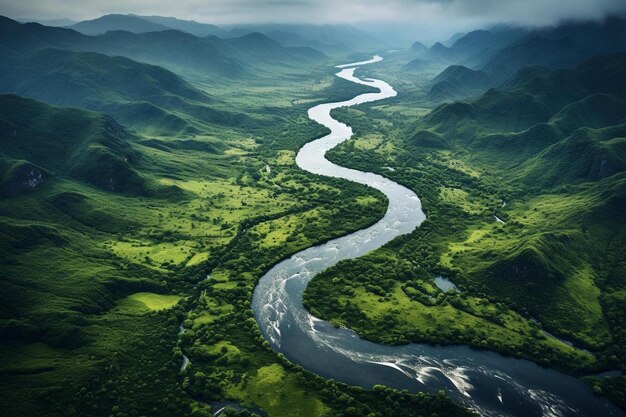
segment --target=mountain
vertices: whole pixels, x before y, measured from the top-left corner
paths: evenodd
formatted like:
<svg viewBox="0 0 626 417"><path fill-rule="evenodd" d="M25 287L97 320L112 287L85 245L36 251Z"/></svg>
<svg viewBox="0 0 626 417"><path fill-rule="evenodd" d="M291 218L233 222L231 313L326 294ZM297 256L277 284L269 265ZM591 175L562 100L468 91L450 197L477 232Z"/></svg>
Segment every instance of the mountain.
<svg viewBox="0 0 626 417"><path fill-rule="evenodd" d="M120 55L138 61L162 66L175 71L201 77L215 82L220 77L237 78L258 76L260 65L277 70L290 66L298 66L323 59L322 55L309 49L283 47L267 40L261 41L259 36L240 39L222 39L215 37L200 38L187 33L171 30L143 33L132 33L124 31L111 31L99 36L87 36L70 29L52 28L33 23L22 24L0 16L0 47L6 53L20 54L43 48L55 48L76 51L90 51L112 56ZM263 50L254 48L263 45Z"/></svg>
<svg viewBox="0 0 626 417"><path fill-rule="evenodd" d="M455 42L466 34L465 32L458 32L454 34L444 42L442 42L443 45L447 47L450 47Z"/></svg>
<svg viewBox="0 0 626 417"><path fill-rule="evenodd" d="M459 65L451 65L438 75L431 81L432 86L427 97L434 101L440 101L475 96L485 91L492 86L492 81L488 75L484 72L479 70L472 70L466 67Z"/></svg>
<svg viewBox="0 0 626 417"><path fill-rule="evenodd" d="M626 51L626 17L617 17L613 16L600 21L579 21L565 22L555 26L535 29L506 26L496 26L489 29L476 30L459 37L451 45L438 42L431 46L423 57L439 63L462 65L472 69L479 69L488 74L493 81L493 85L499 85L506 82L525 66L538 65L551 69L570 68L598 54L607 54Z"/></svg>
<svg viewBox="0 0 626 417"><path fill-rule="evenodd" d="M22 55L6 57L0 65L0 92L9 92L45 101L54 105L79 107L108 113L127 126L157 134L198 133L206 123L240 125L249 120L249 116L216 110L210 107L213 101L207 94L197 89L172 72L157 66L139 63L123 57L112 57L91 52L77 52L54 49L43 49Z"/></svg>
<svg viewBox="0 0 626 417"><path fill-rule="evenodd" d="M586 127L577 128L570 136L550 146L524 164L521 169L524 173L523 181L530 184L548 187L558 184L574 183L584 181L597 181L611 176L620 172L626 172L626 124L611 126L614 121L607 121L608 127L597 129ZM620 120L626 123L626 114L622 113ZM626 108L626 101L620 101L621 108Z"/></svg>
<svg viewBox="0 0 626 417"><path fill-rule="evenodd" d="M417 41L415 42L414 42L409 50L410 53L413 54L421 55L427 52L429 50L428 49L425 45L418 41Z"/></svg>
<svg viewBox="0 0 626 417"><path fill-rule="evenodd" d="M415 58L406 64L403 68L406 72L407 71L418 73L429 73L441 69L442 65L431 60L423 59L419 58Z"/></svg>
<svg viewBox="0 0 626 417"><path fill-rule="evenodd" d="M312 39L296 33L279 30L273 30L264 34L271 39L286 47L306 47L313 48L320 51L324 51L324 53L335 53L339 51L348 50L347 46L340 43L332 44L328 44L316 39Z"/></svg>
<svg viewBox="0 0 626 417"><path fill-rule="evenodd" d="M451 53L455 55L468 56L486 48L490 48L492 49L497 48L498 45L507 43L507 41L497 34L495 34L487 30L476 30L470 32L456 40L449 48Z"/></svg>
<svg viewBox="0 0 626 417"><path fill-rule="evenodd" d="M24 18L16 18L15 20L22 23L26 23L33 22L48 26L59 27L67 27L73 25L77 23L76 21L64 18L56 19L46 19Z"/></svg>
<svg viewBox="0 0 626 417"><path fill-rule="evenodd" d="M103 34L110 31L126 31L134 33L140 33L158 31L170 30L170 27L157 23L146 20L137 16L118 14L108 14L92 20L82 21L69 27L86 35L96 35Z"/></svg>
<svg viewBox="0 0 626 417"><path fill-rule="evenodd" d="M127 31L133 33L143 33L156 31L175 30L191 34L198 37L216 36L223 37L228 36L228 32L218 26L210 24L202 23L191 20L183 20L172 17L156 16L144 16L132 14L108 14L93 20L84 21L77 23L64 25L87 35L96 35L103 34L109 31ZM38 23L46 24L43 21Z"/></svg>
<svg viewBox="0 0 626 417"><path fill-rule="evenodd" d="M626 53L593 58L572 69L550 70L535 67L522 70L504 89L491 89L475 100L442 105L433 110L425 119L427 126L451 140L458 140L462 137L465 143L474 142L474 146L487 147L492 150L509 151L513 148L520 150L525 149L532 143L533 153L569 135L577 128L584 126L596 128L623 123L626 116L624 101L626 97ZM520 158L529 156L523 152L518 152L512 156ZM535 142L539 138L544 138L546 143Z"/></svg>
<svg viewBox="0 0 626 417"><path fill-rule="evenodd" d="M501 62L514 64L508 71L518 70L500 84L476 98L440 105L405 132L407 147L419 165L425 152L435 155L453 154L470 167L482 167L481 175L500 183L498 193L511 193L488 209L480 220L471 220L458 242L463 242L458 251L452 250L449 270L458 271L459 282L484 285L490 293L502 299L513 299L549 330L593 351L607 338L599 333L610 331L613 338L612 315L606 314L602 303L614 292L623 291L626 204L626 53L598 55L592 39L579 43L577 37L544 36L534 33L501 50L509 54ZM450 67L434 80L462 78L476 75L470 68ZM587 35L607 33L602 22L584 25ZM491 236L483 235L474 242L474 232L482 227ZM591 317L592 310L598 313L584 325L578 317ZM614 38L610 50L623 47ZM444 239L444 251L449 250L449 239ZM550 66L525 65L540 62ZM611 351L619 351L620 342ZM477 189L471 184L467 192Z"/></svg>
<svg viewBox="0 0 626 417"><path fill-rule="evenodd" d="M469 60L475 61L477 56L485 57L491 54L523 36L527 33L526 29L514 27L502 27L496 30L476 30L463 35L459 37L448 47L443 44L438 42L431 47L428 53L429 58L451 63L464 63Z"/></svg>
<svg viewBox="0 0 626 417"><path fill-rule="evenodd" d="M256 32L269 36L286 46L302 46L315 48L327 54L345 53L359 51L365 51L369 52L374 49L381 49L387 46L383 42L348 24L336 25L286 24L250 24L229 27L231 37L239 37Z"/></svg>
<svg viewBox="0 0 626 417"><path fill-rule="evenodd" d="M598 21L574 21L564 22L556 26L537 30L536 34L544 38L553 39L553 40L566 38L571 40L585 49L592 50L598 54L608 54L623 51L626 46L626 16L609 16L602 20Z"/></svg>
<svg viewBox="0 0 626 417"><path fill-rule="evenodd" d="M483 64L482 69L495 79L503 83L523 67L529 65L540 65L552 69L572 67L596 55L626 51L626 18L616 17L610 17L600 22L571 22L562 24L555 27L535 30L523 37L496 52Z"/></svg>
<svg viewBox="0 0 626 417"><path fill-rule="evenodd" d="M14 53L17 54L31 51L35 49L47 47L53 47L76 50L83 48L87 48L95 43L93 39L73 30L46 26L36 23L31 22L23 24L3 16L0 16L0 51L6 54Z"/></svg>
<svg viewBox="0 0 626 417"><path fill-rule="evenodd" d="M232 46L238 53L244 53L249 57L256 57L260 61L266 61L269 59L281 61L287 61L293 58L293 54L297 51L298 55L305 56L311 60L324 59L324 54L312 48L304 47L284 47L277 42L271 39L267 36L258 32L254 32L241 37L228 39L224 41L226 45Z"/></svg>
<svg viewBox="0 0 626 417"><path fill-rule="evenodd" d="M225 48L224 41L218 38L201 38L182 32L170 30L168 31L133 34L128 32L109 32L92 40L90 46L84 49L111 55L121 55L137 61L163 66L177 72L211 73L227 77L240 77L251 73L246 70L243 62L233 56L236 51ZM255 61L251 59L244 63L253 65Z"/></svg>
<svg viewBox="0 0 626 417"><path fill-rule="evenodd" d="M450 59L450 49L438 41L429 48L427 57L431 60L438 61L448 62Z"/></svg>
<svg viewBox="0 0 626 417"><path fill-rule="evenodd" d="M495 54L482 69L496 79L504 81L524 66L529 65L538 65L549 68L559 68L570 67L575 65L591 55L591 51L586 50L568 38L563 38L555 40L545 38L538 36L527 39L522 42L504 49Z"/></svg>
<svg viewBox="0 0 626 417"><path fill-rule="evenodd" d="M172 17L154 16L137 16L143 20L164 26L168 28L188 33L198 37L214 36L223 37L227 36L227 31L226 31L218 26L210 24L197 22L193 20L183 20Z"/></svg>
<svg viewBox="0 0 626 417"><path fill-rule="evenodd" d="M3 174L0 191L5 196L12 196L42 186L50 176L70 177L108 191L139 195L147 194L148 190L144 180L132 166L138 162L139 155L129 144L134 138L109 116L84 110L55 107L43 103L13 95L0 95L0 129L2 141L0 151L0 170Z"/></svg>

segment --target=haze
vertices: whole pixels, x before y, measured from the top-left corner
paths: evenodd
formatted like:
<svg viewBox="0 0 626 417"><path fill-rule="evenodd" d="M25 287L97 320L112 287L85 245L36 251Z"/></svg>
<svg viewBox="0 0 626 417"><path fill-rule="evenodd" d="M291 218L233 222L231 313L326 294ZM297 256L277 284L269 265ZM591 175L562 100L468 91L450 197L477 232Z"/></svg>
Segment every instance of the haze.
<svg viewBox="0 0 626 417"><path fill-rule="evenodd" d="M328 0L181 0L174 2L163 0L147 2L139 0L112 0L105 2L94 0L24 0L17 2L10 0L0 0L0 13L14 18L47 20L65 18L77 21L94 18L110 13L132 13L142 15L155 15L170 16L221 25L231 25L251 23L309 23L314 24L333 23L349 23L360 27L364 23L389 37L389 25L393 24L396 39L419 39L423 41L433 41L450 34L491 24L502 23L544 26L568 19L597 19L607 15L626 11L626 2L619 0L530 0L526 1L506 0L393 0L374 2L363 0L345 0L340 2Z"/></svg>

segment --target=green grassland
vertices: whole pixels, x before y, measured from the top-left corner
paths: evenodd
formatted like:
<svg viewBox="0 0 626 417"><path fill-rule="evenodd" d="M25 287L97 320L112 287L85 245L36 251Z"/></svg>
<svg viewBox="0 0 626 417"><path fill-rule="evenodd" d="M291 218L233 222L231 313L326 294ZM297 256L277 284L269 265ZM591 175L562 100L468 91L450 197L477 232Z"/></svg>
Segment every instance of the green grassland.
<svg viewBox="0 0 626 417"><path fill-rule="evenodd" d="M176 305L181 299L181 297L176 295L165 295L147 292L139 292L130 295L118 302L117 308L126 312L136 311L141 312L145 310L152 311L156 311L169 309Z"/></svg>
<svg viewBox="0 0 626 417"><path fill-rule="evenodd" d="M623 55L584 63L577 69L540 73L541 82L528 77L504 91L491 90L481 97L464 102L440 105L424 116L420 109L423 105L411 96L423 94L415 82L411 88L398 83L399 95L386 105L368 105L335 111L335 116L355 127L356 137L328 153L335 163L382 174L413 189L421 198L428 219L411 235L399 238L368 256L341 263L314 278L304 294L305 304L314 315L357 331L362 336L381 343L421 342L463 344L504 352L581 375L603 369L625 369L619 353L624 350L624 309L618 302L624 280L625 237L623 205L625 189L622 145L624 112L612 105L623 97L623 81L609 75L601 86L589 74L623 66ZM620 377L594 381L596 389L624 406L623 381ZM450 277L461 291L444 293L434 286L434 274ZM594 93L608 91L616 98L602 101L608 105L592 107L572 104L592 100ZM392 60L375 71L392 73L401 81L400 65ZM545 115L520 102L522 96L542 103ZM583 85L572 97L558 91L575 81ZM542 88L547 85L552 95L549 99ZM571 347L550 334L574 343Z"/></svg>

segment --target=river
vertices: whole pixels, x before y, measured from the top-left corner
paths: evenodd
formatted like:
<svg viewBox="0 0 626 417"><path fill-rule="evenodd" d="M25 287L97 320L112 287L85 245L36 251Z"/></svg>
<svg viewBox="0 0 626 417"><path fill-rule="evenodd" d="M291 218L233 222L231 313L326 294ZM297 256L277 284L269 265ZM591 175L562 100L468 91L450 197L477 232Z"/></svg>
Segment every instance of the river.
<svg viewBox="0 0 626 417"><path fill-rule="evenodd" d="M308 313L302 303L302 295L308 283L315 275L342 260L356 258L382 246L399 235L410 233L425 220L419 198L414 192L382 176L334 165L324 157L326 152L352 136L352 128L330 117L331 110L394 97L397 92L382 80L356 78L354 74L356 67L380 62L382 57L376 56L372 60L338 66L337 76L352 82L376 88L379 92L362 94L348 101L320 104L308 110L311 119L329 128L332 133L304 145L297 154L296 161L300 168L315 174L341 178L367 185L384 193L390 201L385 216L372 226L297 253L276 265L261 278L254 292L253 307L256 319L264 336L275 350L284 354L288 359L321 376L368 388L376 384L413 391L436 392L442 388L454 400L477 411L483 416L556 417L583 416L593 417L624 416L622 412L605 399L595 396L587 385L574 377L539 366L532 362L503 356L494 352L474 350L464 346L437 346L425 344L412 344L396 346L381 345L361 339L351 330L334 327Z"/></svg>

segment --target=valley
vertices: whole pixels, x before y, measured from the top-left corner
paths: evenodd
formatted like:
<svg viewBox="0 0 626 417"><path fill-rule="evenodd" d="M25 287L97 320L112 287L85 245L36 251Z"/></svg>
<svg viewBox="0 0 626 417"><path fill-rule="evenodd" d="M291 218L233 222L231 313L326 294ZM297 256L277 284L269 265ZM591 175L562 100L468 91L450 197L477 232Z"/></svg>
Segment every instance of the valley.
<svg viewBox="0 0 626 417"><path fill-rule="evenodd" d="M390 416L622 416L626 402L624 335L626 267L625 203L626 27L623 17L542 28L502 26L461 34L453 41L393 50L370 34L345 25L254 24L223 27L161 16L113 14L61 28L0 17L0 212L2 307L0 317L0 401L3 415L92 416Z"/></svg>

